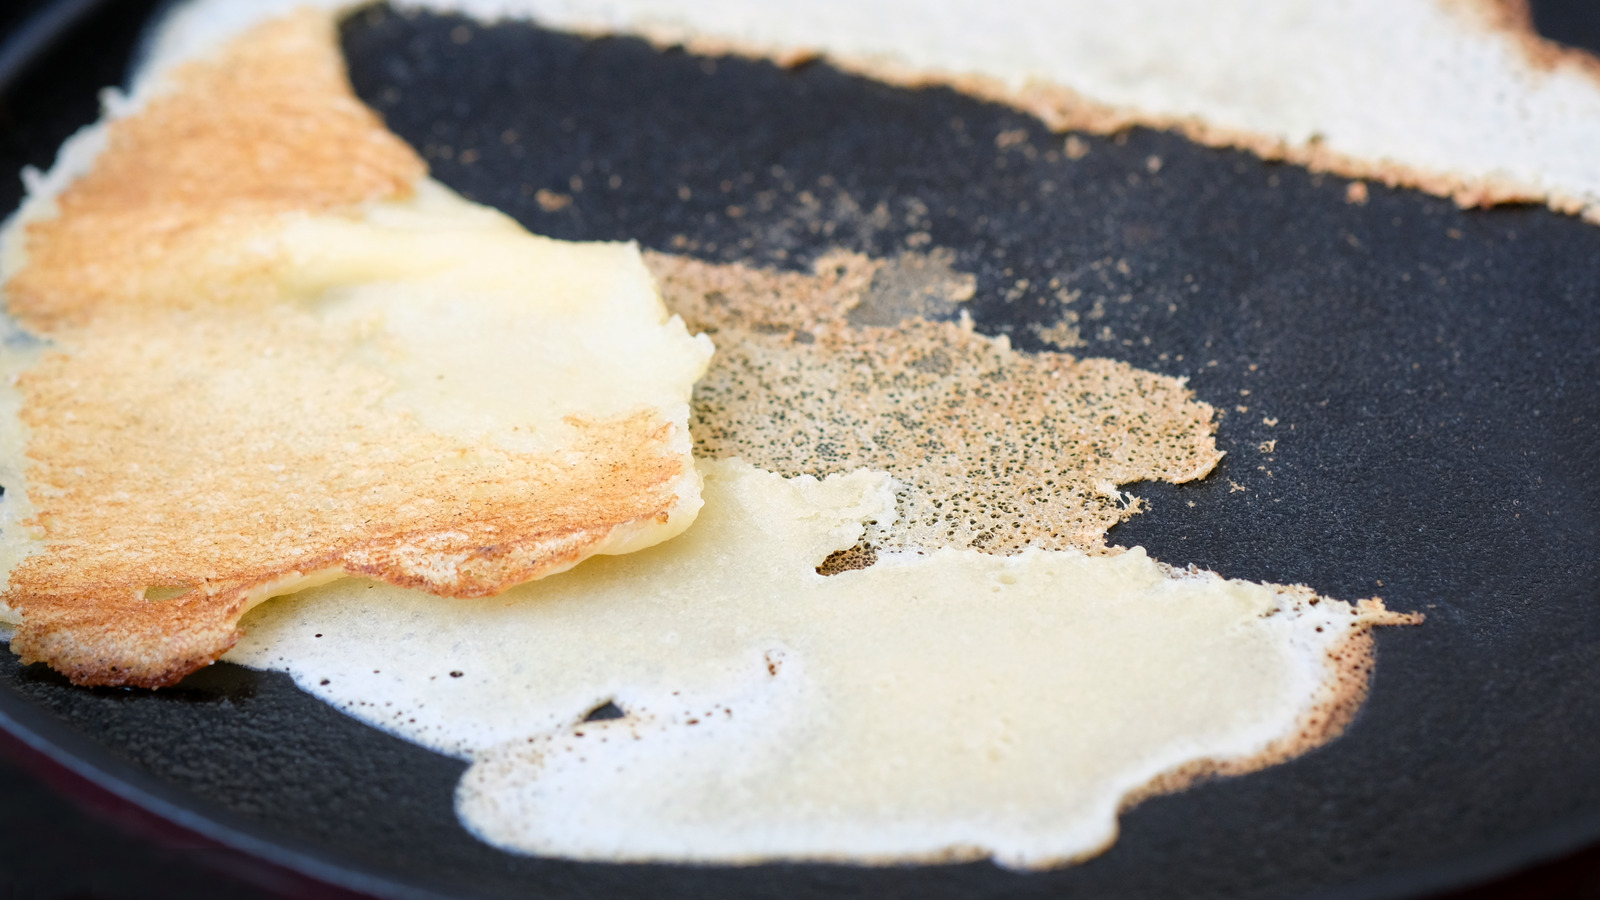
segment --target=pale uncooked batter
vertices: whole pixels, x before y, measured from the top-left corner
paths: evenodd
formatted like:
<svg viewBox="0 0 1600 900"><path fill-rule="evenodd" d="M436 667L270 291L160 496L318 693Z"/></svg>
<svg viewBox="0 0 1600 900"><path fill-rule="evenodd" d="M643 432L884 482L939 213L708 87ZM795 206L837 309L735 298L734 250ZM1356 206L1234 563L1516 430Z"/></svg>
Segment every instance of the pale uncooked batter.
<svg viewBox="0 0 1600 900"><path fill-rule="evenodd" d="M884 861L986 857L1020 868L1057 864L1097 851L1113 839L1123 798L1161 775L1199 760L1234 760L1237 771L1319 744L1330 735L1313 713L1365 688L1365 677L1329 664L1329 652L1386 615L1316 598L1308 591L1172 572L1135 550L1109 556L1033 549L1009 558L957 550L883 557L871 568L822 577L813 567L859 538L864 521L894 514L890 479L870 472L789 481L738 462L704 463L706 505L696 525L675 541L630 556L592 560L568 573L488 599L450 602L376 583L343 581L258 608L229 660L290 672L302 688L381 728L473 762L458 791L458 812L475 834L510 850L587 859L752 862L771 858ZM586 714L609 701L626 716L585 723Z"/></svg>

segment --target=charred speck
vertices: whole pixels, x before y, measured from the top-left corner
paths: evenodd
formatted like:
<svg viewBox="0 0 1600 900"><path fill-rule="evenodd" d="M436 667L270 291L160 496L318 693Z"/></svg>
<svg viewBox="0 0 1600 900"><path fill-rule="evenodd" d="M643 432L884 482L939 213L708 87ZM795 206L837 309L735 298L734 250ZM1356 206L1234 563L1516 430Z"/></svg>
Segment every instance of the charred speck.
<svg viewBox="0 0 1600 900"><path fill-rule="evenodd" d="M612 720L626 717L626 712L613 702L609 700L589 711L581 721L590 722Z"/></svg>

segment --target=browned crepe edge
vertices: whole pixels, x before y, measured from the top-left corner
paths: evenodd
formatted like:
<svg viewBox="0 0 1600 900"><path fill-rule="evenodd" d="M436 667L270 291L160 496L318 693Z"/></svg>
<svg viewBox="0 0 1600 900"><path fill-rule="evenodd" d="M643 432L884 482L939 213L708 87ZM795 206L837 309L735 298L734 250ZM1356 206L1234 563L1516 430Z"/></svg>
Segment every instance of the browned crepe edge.
<svg viewBox="0 0 1600 900"><path fill-rule="evenodd" d="M1095 101L1068 87L1036 81L1015 88L998 79L982 75L935 72L886 60L835 55L809 49L775 49L735 39L704 35L684 36L681 31L641 25L627 29L661 49L680 48L697 55L734 57L771 62L788 69L822 59L845 72L903 88L948 87L986 101L1007 105L1035 117L1057 133L1080 132L1108 137L1137 126L1174 132L1206 147L1244 150L1266 161L1292 163L1316 173L1378 183L1390 188L1408 188L1450 199L1462 208L1484 208L1507 204L1543 204L1556 212L1600 223L1600 212L1581 198L1496 175L1466 175L1330 150L1315 134L1306 144L1247 130L1216 125L1199 116L1166 115ZM1527 0L1436 0L1450 10L1466 13L1488 30L1510 40L1533 68L1544 70L1573 66L1600 85L1600 59L1537 36L1526 10ZM609 30L579 28L579 33L596 36L613 33Z"/></svg>
<svg viewBox="0 0 1600 900"><path fill-rule="evenodd" d="M138 408L105 409L117 392L94 391L95 377L126 376L128 348L117 339L144 329L205 340L207 316L236 316L272 325L273 273L284 260L231 253L234 242L272 233L286 214L355 214L366 202L408 197L426 165L353 96L331 14L305 9L258 25L213 56L180 66L139 111L107 124L104 148L89 169L53 198L56 212L27 222L9 238L24 240L25 263L5 287L8 313L55 345L18 377L22 421L30 426L24 487L36 509L27 522L41 548L14 564L0 602L21 619L10 647L27 663L45 661L79 684L161 687L215 660L238 640L237 620L256 602L345 574L362 575L447 596L484 596L568 568L590 554L624 546L637 530L686 513L681 489L697 482L678 427L647 413L582 424L578 446L542 455L506 453L510 483L547 487L516 503L499 496L481 505L482 486L472 481L416 491L449 512L405 514L343 495L339 514L360 529L346 532L325 521L307 536L276 526L283 553L229 568L227 553L197 554L191 547L132 544L115 519L128 498L72 495L85 485L129 479L130 446L119 416L139 418ZM197 423L169 435L171 451L202 458L220 438ZM262 469L261 449L223 453L229 477ZM416 450L445 458L473 448L442 438ZM92 547L132 545L140 559L107 559ZM224 515L218 526L250 532L248 523ZM250 438L248 420L219 440ZM500 469L477 467L463 477L487 479ZM177 594L163 599L146 592L167 585ZM259 506L263 487L252 482L250 496Z"/></svg>

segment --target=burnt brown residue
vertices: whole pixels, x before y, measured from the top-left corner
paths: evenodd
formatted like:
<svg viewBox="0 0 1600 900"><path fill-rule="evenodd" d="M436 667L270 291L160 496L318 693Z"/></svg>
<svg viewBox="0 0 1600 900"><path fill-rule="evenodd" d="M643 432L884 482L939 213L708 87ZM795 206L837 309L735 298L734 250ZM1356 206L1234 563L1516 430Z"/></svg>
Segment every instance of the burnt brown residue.
<svg viewBox="0 0 1600 900"><path fill-rule="evenodd" d="M943 247L925 254L904 253L877 266L864 293L846 315L847 322L854 327L884 326L893 327L911 318L938 319L951 317L958 311L958 304L973 297L976 289L976 276L953 269L954 254Z"/></svg>
<svg viewBox="0 0 1600 900"><path fill-rule="evenodd" d="M865 569L875 564L878 558L878 553L875 547L862 543L849 548L832 552L815 571L825 576L853 570Z"/></svg>
<svg viewBox="0 0 1600 900"><path fill-rule="evenodd" d="M1069 350L1087 345L1087 341L1083 338L1079 327L1080 315L1075 310L1067 309L1062 311L1061 318L1054 324L1047 326L1036 326L1034 331L1043 342L1060 350Z"/></svg>
<svg viewBox="0 0 1600 900"><path fill-rule="evenodd" d="M891 264L849 252L822 256L811 275L709 263L656 253L646 256L669 307L714 339L719 351L694 393L691 427L698 454L715 458L738 457L783 475L821 475L864 468L888 471L901 481L898 521L872 526L866 542L880 549L958 547L1005 554L1026 548L1102 550L1106 530L1139 510L1116 486L1142 480L1185 481L1205 476L1222 457L1214 442L1214 412L1179 381L1109 360L1014 352L1004 338L987 337L958 322L904 318L897 327L850 325L850 316ZM924 279L919 296L968 292L964 278L931 290ZM827 568L866 560L862 551ZM913 268L903 258L892 264L900 272Z"/></svg>

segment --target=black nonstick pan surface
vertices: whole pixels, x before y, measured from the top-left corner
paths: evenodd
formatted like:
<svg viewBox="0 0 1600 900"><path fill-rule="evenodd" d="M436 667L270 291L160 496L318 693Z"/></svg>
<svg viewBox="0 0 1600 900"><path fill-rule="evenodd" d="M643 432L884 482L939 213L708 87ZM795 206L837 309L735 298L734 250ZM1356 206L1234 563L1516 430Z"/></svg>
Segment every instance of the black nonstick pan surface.
<svg viewBox="0 0 1600 900"><path fill-rule="evenodd" d="M451 796L463 765L348 720L278 676L220 664L167 691L82 690L0 653L0 729L100 790L244 855L323 884L391 897L775 897L1408 898L1483 880L1600 841L1600 228L1532 206L1466 212L1439 198L1372 185L1367 204L1346 202L1347 181L1138 128L1114 137L1079 136L1090 152L1075 161L1036 119L945 89L896 89L815 63L796 68L655 49L635 39L585 39L514 22L497 25L376 7L347 22L343 38L357 92L428 159L435 177L555 238L637 240L647 248L799 269L833 246L887 257L922 246L922 233L977 277L976 326L1025 350L1045 350L1031 327L1061 318L1051 279L1081 292L1083 352L1182 377L1220 411L1221 468L1198 484L1135 486L1151 507L1110 534L1171 564L1196 564L1232 577L1305 584L1342 599L1381 595L1392 609L1425 612L1425 626L1380 631L1372 696L1345 736L1301 758L1247 777L1213 780L1128 810L1115 846L1082 866L1041 873L1012 873L985 863L931 867L598 865L510 856L477 842L456 823ZM94 117L93 90L119 77L151 2L100 9L128 27L73 32L86 55L46 104L9 83L0 163L45 162L68 129ZM834 212L812 231L802 192ZM570 205L539 204L540 191L570 196ZM20 189L8 180L0 199L12 208Z"/></svg>

